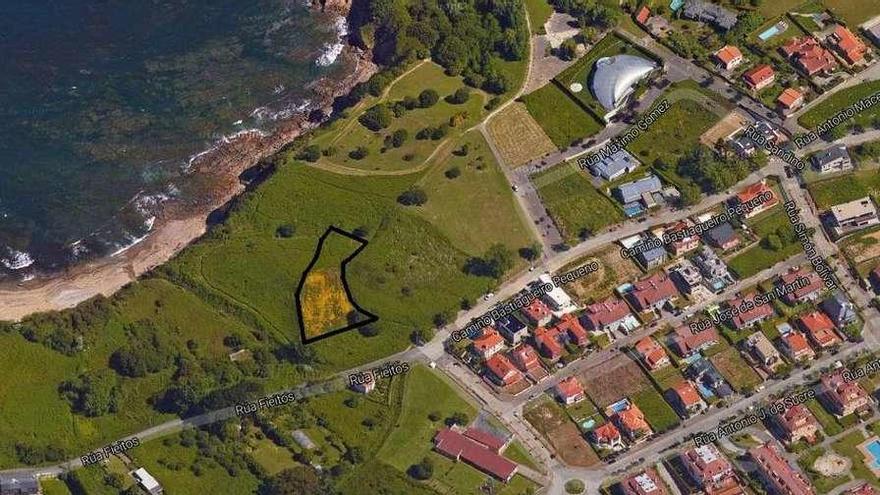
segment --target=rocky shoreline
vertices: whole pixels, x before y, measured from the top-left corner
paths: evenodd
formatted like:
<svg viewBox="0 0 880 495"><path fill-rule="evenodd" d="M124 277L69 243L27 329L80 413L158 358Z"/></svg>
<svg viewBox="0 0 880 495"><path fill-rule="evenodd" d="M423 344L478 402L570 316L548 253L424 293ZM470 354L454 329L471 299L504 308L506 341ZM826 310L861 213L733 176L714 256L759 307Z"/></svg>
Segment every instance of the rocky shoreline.
<svg viewBox="0 0 880 495"><path fill-rule="evenodd" d="M32 313L68 308L97 295L109 296L144 273L162 264L206 233L208 216L242 193L246 187L240 179L241 174L279 151L298 137L320 125L332 114L334 100L348 94L358 83L368 80L377 70L370 52L348 42L336 62L350 64L354 69L341 80L319 79L313 83L316 94L310 115L298 114L280 123L271 134L254 132L244 133L219 144L209 152L201 155L190 164L190 172L206 178L211 185L197 200L184 201L172 200L164 204L155 221L152 231L142 242L117 255L75 265L60 273L41 275L27 282L10 283L0 287L0 320L18 320ZM312 8L341 17L348 17L351 7L351 0L312 0Z"/></svg>

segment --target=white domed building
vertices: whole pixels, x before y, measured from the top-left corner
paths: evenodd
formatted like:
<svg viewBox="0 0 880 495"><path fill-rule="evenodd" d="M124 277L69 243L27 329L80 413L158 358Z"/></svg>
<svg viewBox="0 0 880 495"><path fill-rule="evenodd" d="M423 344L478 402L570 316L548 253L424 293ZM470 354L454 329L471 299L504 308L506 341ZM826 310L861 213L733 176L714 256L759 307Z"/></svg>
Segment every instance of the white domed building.
<svg viewBox="0 0 880 495"><path fill-rule="evenodd" d="M657 64L650 60L632 55L623 54L610 57L604 57L596 61L592 75L590 85L591 91L599 103L608 111L604 117L607 121L623 107L628 96L632 94L639 82L648 77L651 73L659 68Z"/></svg>

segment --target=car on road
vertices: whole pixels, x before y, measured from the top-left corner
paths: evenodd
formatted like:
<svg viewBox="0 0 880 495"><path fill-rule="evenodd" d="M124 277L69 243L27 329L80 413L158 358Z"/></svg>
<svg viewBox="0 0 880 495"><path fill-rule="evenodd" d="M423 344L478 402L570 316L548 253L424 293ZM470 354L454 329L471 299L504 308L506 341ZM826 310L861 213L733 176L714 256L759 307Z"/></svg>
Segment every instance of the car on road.
<svg viewBox="0 0 880 495"><path fill-rule="evenodd" d="M484 295L484 301L487 301L493 298L494 297L494 293L486 293L488 294Z"/></svg>

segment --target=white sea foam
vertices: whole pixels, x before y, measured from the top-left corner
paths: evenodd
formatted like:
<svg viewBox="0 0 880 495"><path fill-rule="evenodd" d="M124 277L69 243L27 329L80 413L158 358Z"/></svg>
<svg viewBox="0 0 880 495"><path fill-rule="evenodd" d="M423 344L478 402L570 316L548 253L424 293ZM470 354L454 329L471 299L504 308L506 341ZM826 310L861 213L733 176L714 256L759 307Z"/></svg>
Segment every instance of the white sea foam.
<svg viewBox="0 0 880 495"><path fill-rule="evenodd" d="M323 50L316 61L316 65L324 67L332 65L337 59L342 52L345 46L344 39L348 34L348 28L346 20L344 17L339 17L334 24L337 36L337 41L334 43L326 43Z"/></svg>
<svg viewBox="0 0 880 495"><path fill-rule="evenodd" d="M223 136L215 142L216 143L207 149L193 155L188 158L184 167L184 171L189 170L193 164L202 157L214 152L222 146L231 142L241 137L248 135L256 135L259 137L265 137L269 135L262 130L253 128L239 131L230 135Z"/></svg>
<svg viewBox="0 0 880 495"><path fill-rule="evenodd" d="M31 266L35 261L29 253L16 250L10 247L6 248L7 255L0 258L0 263L8 269L14 271L20 270Z"/></svg>

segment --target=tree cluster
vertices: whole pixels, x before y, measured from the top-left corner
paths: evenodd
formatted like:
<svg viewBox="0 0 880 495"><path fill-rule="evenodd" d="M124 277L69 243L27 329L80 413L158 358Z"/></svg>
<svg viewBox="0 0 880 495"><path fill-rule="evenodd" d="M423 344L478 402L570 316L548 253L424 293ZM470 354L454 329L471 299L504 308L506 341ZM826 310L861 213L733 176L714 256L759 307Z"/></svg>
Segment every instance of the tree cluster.
<svg viewBox="0 0 880 495"><path fill-rule="evenodd" d="M498 94L505 92L510 84L498 67L501 60L522 60L527 52L528 37L524 11L519 0L467 0L451 3L440 0L372 0L369 4L369 28L372 32L374 58L380 63L390 66L404 65L408 62L429 56L446 69L449 74L463 76L467 84ZM384 81L376 81L377 86Z"/></svg>

